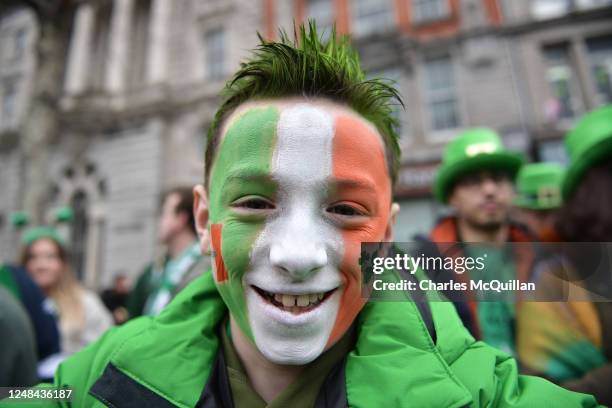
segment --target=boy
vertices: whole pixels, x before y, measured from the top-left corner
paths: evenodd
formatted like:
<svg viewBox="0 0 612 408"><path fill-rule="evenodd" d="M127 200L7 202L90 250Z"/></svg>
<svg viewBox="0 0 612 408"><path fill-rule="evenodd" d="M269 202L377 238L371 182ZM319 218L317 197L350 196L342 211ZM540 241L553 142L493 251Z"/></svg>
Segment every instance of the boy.
<svg viewBox="0 0 612 408"><path fill-rule="evenodd" d="M156 318L142 318L108 333L101 341L64 363L56 374L56 385L74 388L73 406L222 407L332 407L425 406L429 407L532 406L596 406L592 397L563 390L541 379L517 376L516 364L510 357L473 340L461 324L451 304L440 302L421 309L413 302L367 302L361 297L360 242L392 240L392 222L398 206L392 203L392 185L397 173L399 153L390 104L399 97L392 87L379 81L366 81L356 56L344 41L321 44L313 25L301 29L297 41L264 42L235 76L210 131L207 152L205 185L194 188L197 231L210 230L214 259L213 272L195 280Z"/></svg>

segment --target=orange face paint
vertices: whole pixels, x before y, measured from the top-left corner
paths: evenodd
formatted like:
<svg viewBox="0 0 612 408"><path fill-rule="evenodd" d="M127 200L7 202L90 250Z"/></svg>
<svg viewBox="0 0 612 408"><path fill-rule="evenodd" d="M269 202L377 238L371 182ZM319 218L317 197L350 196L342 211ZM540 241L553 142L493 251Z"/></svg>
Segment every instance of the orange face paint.
<svg viewBox="0 0 612 408"><path fill-rule="evenodd" d="M383 240L390 216L391 202L391 183L385 156L384 145L379 135L361 119L345 114L338 114L335 118L335 133L333 141L333 175L335 179L348 181L340 184L337 193L339 200L356 203L366 208L369 213L369 220L356 228L343 230L344 253L340 268L346 282L335 324L327 344L333 344L346 332L367 300L361 297L361 271L359 260L362 242L378 242Z"/></svg>

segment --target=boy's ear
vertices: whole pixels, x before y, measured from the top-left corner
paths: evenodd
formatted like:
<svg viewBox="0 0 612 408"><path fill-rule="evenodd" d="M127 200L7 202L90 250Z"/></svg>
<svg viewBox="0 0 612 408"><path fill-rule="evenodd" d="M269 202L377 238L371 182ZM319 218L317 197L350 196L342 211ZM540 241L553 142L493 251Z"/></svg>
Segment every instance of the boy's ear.
<svg viewBox="0 0 612 408"><path fill-rule="evenodd" d="M201 251L204 254L209 252L210 242L208 228L209 212L207 195L206 191L202 185L198 185L193 188L194 202L194 214L196 231L197 233Z"/></svg>
<svg viewBox="0 0 612 408"><path fill-rule="evenodd" d="M391 206L390 214L388 223L385 232L384 242L392 242L394 238L393 230L396 220L398 214L400 209L400 205L394 201Z"/></svg>

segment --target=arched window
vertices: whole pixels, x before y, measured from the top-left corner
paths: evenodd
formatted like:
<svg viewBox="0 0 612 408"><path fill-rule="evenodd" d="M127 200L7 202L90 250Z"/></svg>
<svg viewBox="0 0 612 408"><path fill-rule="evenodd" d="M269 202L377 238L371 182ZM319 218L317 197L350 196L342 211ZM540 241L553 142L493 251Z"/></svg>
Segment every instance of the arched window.
<svg viewBox="0 0 612 408"><path fill-rule="evenodd" d="M77 190L72 197L71 204L74 214L74 219L72 225L71 238L72 260L72 266L79 280L83 280L86 264L85 264L87 253L87 249L89 220L87 211L88 205L88 198L86 193L82 190Z"/></svg>

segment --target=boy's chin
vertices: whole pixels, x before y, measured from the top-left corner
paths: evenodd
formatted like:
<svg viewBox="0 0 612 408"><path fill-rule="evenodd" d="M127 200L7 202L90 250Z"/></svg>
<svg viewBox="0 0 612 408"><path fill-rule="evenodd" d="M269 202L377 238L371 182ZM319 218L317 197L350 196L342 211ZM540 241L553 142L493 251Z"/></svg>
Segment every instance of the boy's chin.
<svg viewBox="0 0 612 408"><path fill-rule="evenodd" d="M328 347L328 343L339 307L341 291L337 290L317 308L307 313L297 314L289 313L261 300L258 294L247 291L247 302L249 313L249 321L255 344L258 349L266 359L276 364L285 365L302 365L310 363L321 355Z"/></svg>
<svg viewBox="0 0 612 408"><path fill-rule="evenodd" d="M325 351L325 347L318 347L307 349L309 345L303 344L286 344L281 347L274 349L265 345L261 347L257 346L259 350L266 359L271 362L278 365L299 366L305 365L315 360Z"/></svg>

